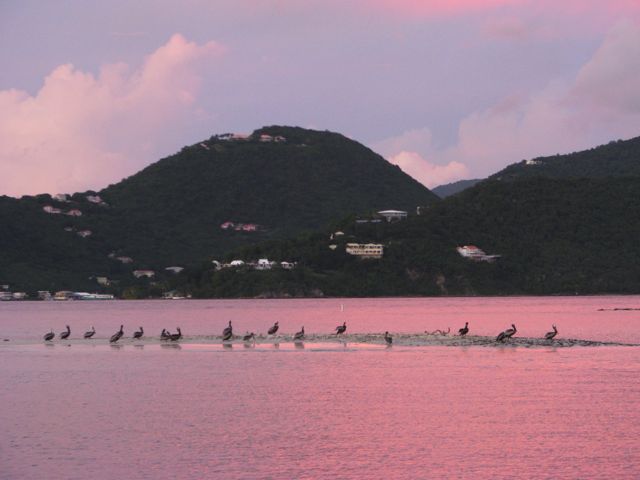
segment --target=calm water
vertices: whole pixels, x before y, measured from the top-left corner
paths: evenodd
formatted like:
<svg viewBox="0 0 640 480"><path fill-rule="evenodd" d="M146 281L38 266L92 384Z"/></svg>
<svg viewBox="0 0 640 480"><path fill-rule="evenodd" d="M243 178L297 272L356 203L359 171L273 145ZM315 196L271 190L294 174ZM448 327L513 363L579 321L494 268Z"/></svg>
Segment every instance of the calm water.
<svg viewBox="0 0 640 480"><path fill-rule="evenodd" d="M640 471L640 347L395 347L388 349L372 345L310 344L298 349L291 344L223 347L217 343L186 343L181 346L161 346L155 342L111 347L103 341L123 323L127 336L141 324L150 336L179 325L185 335L218 335L230 319L240 334L247 330L263 332L277 319L285 333L304 327L309 332L327 332L346 320L350 332L416 332L461 326L468 320L473 334L493 335L515 322L522 336L540 336L556 323L562 337L640 344L640 311L597 311L601 308L640 308L640 297L551 298L469 299L413 299L15 303L0 303L0 336L11 341L0 343L0 478L22 479L149 478L284 478L405 479L431 478L638 478ZM52 327L58 333L69 323L73 338L94 324L98 341L44 346L40 337Z"/></svg>

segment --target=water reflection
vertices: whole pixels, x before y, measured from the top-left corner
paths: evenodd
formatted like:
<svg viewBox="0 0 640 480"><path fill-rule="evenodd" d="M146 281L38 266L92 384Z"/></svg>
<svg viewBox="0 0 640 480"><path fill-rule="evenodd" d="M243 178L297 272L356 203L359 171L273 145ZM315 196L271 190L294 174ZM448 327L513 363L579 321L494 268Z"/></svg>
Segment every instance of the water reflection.
<svg viewBox="0 0 640 480"><path fill-rule="evenodd" d="M165 344L161 344L161 347L165 349L174 349L178 350L182 349L182 346L180 344L176 343L163 343Z"/></svg>
<svg viewBox="0 0 640 480"><path fill-rule="evenodd" d="M121 344L112 343L111 342L110 347L115 350L119 350L123 348L125 346Z"/></svg>
<svg viewBox="0 0 640 480"><path fill-rule="evenodd" d="M232 350L233 348L233 344L229 343L223 343L223 348L226 350Z"/></svg>
<svg viewBox="0 0 640 480"><path fill-rule="evenodd" d="M294 345L296 349L305 349L305 346L303 342L294 342Z"/></svg>

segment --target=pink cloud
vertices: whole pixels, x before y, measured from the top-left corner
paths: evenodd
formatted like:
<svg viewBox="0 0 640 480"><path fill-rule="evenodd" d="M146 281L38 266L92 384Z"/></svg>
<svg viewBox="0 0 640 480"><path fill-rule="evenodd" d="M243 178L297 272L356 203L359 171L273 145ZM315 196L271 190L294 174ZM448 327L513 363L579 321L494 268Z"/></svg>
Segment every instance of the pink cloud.
<svg viewBox="0 0 640 480"><path fill-rule="evenodd" d="M0 179L0 193L11 195L47 192L70 192L78 189L99 188L134 172L156 158L152 141L164 132L176 128L196 110L195 102L201 85L200 64L223 53L225 48L213 41L199 46L176 33L164 45L147 57L139 68L133 70L126 64L105 64L97 75L81 71L70 64L58 66L45 78L43 86L34 96L18 90L0 91L0 166L4 172Z"/></svg>
<svg viewBox="0 0 640 480"><path fill-rule="evenodd" d="M406 173L414 178L424 185L430 188L462 179L469 178L469 171L465 165L456 161L452 161L444 165L433 164L416 152L402 151L397 154L390 157L389 162L398 166Z"/></svg>
<svg viewBox="0 0 640 480"><path fill-rule="evenodd" d="M433 185L430 175L434 173L433 165L445 167L435 171L444 178L451 174L451 179L465 172L459 165L465 166L472 177L486 176L496 172L511 163L530 158L585 149L620 138L628 138L640 135L640 26L630 22L623 22L612 29L596 52L571 81L553 81L540 91L507 97L489 108L469 114L459 124L457 141L452 146L441 149L433 149L431 134L428 128L416 129L374 145L396 163L403 163L405 171L429 187ZM406 146L417 147L415 155L407 156Z"/></svg>

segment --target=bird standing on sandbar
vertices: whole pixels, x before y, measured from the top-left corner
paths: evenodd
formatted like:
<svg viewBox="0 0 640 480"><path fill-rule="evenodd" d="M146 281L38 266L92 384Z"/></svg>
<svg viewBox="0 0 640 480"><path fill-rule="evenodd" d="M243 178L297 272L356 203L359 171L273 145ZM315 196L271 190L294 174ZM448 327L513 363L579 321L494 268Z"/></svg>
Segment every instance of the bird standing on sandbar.
<svg viewBox="0 0 640 480"><path fill-rule="evenodd" d="M50 341L54 339L55 335L52 328L51 332L45 334L43 338L46 341Z"/></svg>
<svg viewBox="0 0 640 480"><path fill-rule="evenodd" d="M70 328L67 324L66 328L67 330L59 334L61 340L63 340L67 339L70 335Z"/></svg>
<svg viewBox="0 0 640 480"><path fill-rule="evenodd" d="M391 346L393 342L393 338L392 337L389 333L390 332L386 331L384 337L385 341L387 344L387 345Z"/></svg>
<svg viewBox="0 0 640 480"><path fill-rule="evenodd" d="M143 327L140 326L140 330L139 331L135 331L134 334L133 338L136 339L141 339L144 333Z"/></svg>
<svg viewBox="0 0 640 480"><path fill-rule="evenodd" d="M170 338L168 338L172 341L177 341L181 339L182 337L181 329L178 327L176 327L177 333L173 334L170 334Z"/></svg>
<svg viewBox="0 0 640 480"><path fill-rule="evenodd" d="M251 333L247 332L248 333L243 336L243 341L248 342L255 339L255 335L252 331Z"/></svg>
<svg viewBox="0 0 640 480"><path fill-rule="evenodd" d="M110 339L110 343L115 343L121 339L123 335L123 325L121 325L120 328L120 330L113 335L112 335Z"/></svg>
<svg viewBox="0 0 640 480"><path fill-rule="evenodd" d="M503 342L505 341L503 340L510 339L517 331L516 326L512 323L512 328L507 329L502 332L497 336L496 341Z"/></svg>
<svg viewBox="0 0 640 480"><path fill-rule="evenodd" d="M91 330L86 331L83 336L85 339L89 339L93 337L94 336L96 332L94 327L92 325Z"/></svg>
<svg viewBox="0 0 640 480"><path fill-rule="evenodd" d="M302 329L294 334L294 336L293 340L296 341L300 341L304 339L305 335L304 325L303 327L302 325Z"/></svg>
<svg viewBox="0 0 640 480"><path fill-rule="evenodd" d="M346 320L342 325L336 327L336 335L340 335L344 333L345 332L347 328L346 324Z"/></svg>
<svg viewBox="0 0 640 480"><path fill-rule="evenodd" d="M229 340L233 337L232 324L230 320L229 323L227 327L223 330L222 335L222 340L225 341Z"/></svg>
<svg viewBox="0 0 640 480"><path fill-rule="evenodd" d="M464 327L459 329L458 334L459 332L459 336L464 336L469 332L468 323L469 322L465 322L465 326Z"/></svg>
<svg viewBox="0 0 640 480"><path fill-rule="evenodd" d="M277 320L271 328L269 328L268 333L270 335L275 335L279 328L279 323Z"/></svg>
<svg viewBox="0 0 640 480"><path fill-rule="evenodd" d="M556 327L554 323L552 326L553 330L545 334L545 339L547 340L551 340L556 336L558 332Z"/></svg>

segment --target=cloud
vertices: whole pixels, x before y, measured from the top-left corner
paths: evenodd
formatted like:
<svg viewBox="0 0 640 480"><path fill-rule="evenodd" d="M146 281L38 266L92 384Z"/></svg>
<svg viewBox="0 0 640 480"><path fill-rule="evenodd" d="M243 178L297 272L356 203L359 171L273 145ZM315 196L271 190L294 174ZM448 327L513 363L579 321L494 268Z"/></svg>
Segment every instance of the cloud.
<svg viewBox="0 0 640 480"><path fill-rule="evenodd" d="M416 152L405 151L401 151L389 158L390 163L397 165L406 173L414 178L429 188L448 183L458 180L468 178L469 172L466 166L460 162L452 161L445 165L439 165L431 163Z"/></svg>
<svg viewBox="0 0 640 480"><path fill-rule="evenodd" d="M406 172L428 186L434 185L430 178L434 171L434 166L441 166L441 172L451 173L452 178L465 172L459 165L465 166L471 177L487 176L514 162L524 159L586 149L612 140L640 135L640 26L630 22L623 22L612 29L589 61L584 64L574 79L569 81L555 80L538 92L509 96L489 108L469 114L459 122L457 141L449 147L437 149L433 147L431 133L428 128L415 129L393 138L374 144L389 158L405 164ZM407 145L417 146L415 156L406 156Z"/></svg>
<svg viewBox="0 0 640 480"><path fill-rule="evenodd" d="M81 71L70 64L57 66L44 80L44 84L34 96L19 90L0 90L0 164L3 174L0 178L0 194L19 195L27 193L64 192L102 187L136 171L158 157L157 140L179 128L197 112L196 101L202 80L200 73L202 63L223 53L225 48L214 42L198 45L175 33L169 41L147 57L139 68L132 70L126 63L103 65L98 75Z"/></svg>

